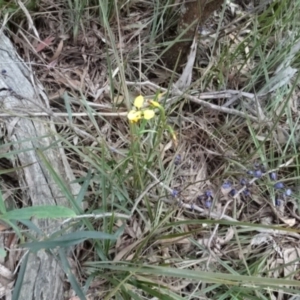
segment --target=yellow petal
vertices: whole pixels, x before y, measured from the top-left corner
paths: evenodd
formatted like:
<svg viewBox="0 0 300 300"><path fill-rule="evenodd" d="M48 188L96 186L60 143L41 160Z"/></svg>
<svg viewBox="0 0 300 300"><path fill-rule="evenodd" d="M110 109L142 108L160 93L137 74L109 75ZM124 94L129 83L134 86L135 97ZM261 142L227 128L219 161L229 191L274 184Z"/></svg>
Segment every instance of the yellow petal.
<svg viewBox="0 0 300 300"><path fill-rule="evenodd" d="M134 123L138 121L142 118L142 114L141 111L138 111L132 110L128 113L127 118L128 118L130 122Z"/></svg>
<svg viewBox="0 0 300 300"><path fill-rule="evenodd" d="M161 106L157 101L151 100L149 102L152 106L157 107L161 107Z"/></svg>
<svg viewBox="0 0 300 300"><path fill-rule="evenodd" d="M155 116L155 112L152 110L144 110L143 113L144 119L148 120L154 117Z"/></svg>
<svg viewBox="0 0 300 300"><path fill-rule="evenodd" d="M140 95L136 97L134 101L134 106L139 109L142 108L142 107L144 103L144 97Z"/></svg>

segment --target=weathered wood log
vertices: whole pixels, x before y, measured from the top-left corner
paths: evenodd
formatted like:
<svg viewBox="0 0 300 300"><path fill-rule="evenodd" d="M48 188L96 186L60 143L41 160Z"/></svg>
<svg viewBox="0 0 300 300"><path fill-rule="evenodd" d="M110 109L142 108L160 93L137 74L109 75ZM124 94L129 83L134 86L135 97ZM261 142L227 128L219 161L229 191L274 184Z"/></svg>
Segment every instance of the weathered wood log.
<svg viewBox="0 0 300 300"><path fill-rule="evenodd" d="M22 200L25 204L34 206L43 205L59 205L68 206L68 202L61 192L46 168L40 160L36 152L36 148L47 149L43 152L54 169L65 180L73 194L77 194L80 188L78 184L69 184L74 178L62 147L59 146L54 125L51 119L51 113L47 97L40 83L34 78L32 73L16 52L10 41L5 35L0 33L0 87L1 111L10 113L12 117L4 118L1 121L7 129L6 141L11 143L11 151L16 151L10 157L13 165L21 167L22 171L18 171L18 181L22 191ZM63 281L65 276L57 260L51 255L42 250L35 253L29 253L20 295L18 300L63 299ZM42 220L34 221L44 234L50 234L55 230L59 229L59 220ZM18 117L18 113L23 112L29 113L36 111L49 111L49 117L41 119Z"/></svg>

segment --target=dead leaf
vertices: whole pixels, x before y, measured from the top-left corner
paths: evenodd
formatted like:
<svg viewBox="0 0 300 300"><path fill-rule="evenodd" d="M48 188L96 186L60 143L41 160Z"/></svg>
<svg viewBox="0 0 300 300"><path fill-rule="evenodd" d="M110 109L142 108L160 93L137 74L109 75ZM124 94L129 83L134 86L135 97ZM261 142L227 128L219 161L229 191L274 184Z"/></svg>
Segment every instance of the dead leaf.
<svg viewBox="0 0 300 300"><path fill-rule="evenodd" d="M41 51L45 48L51 45L53 41L56 38L52 37L48 37L43 40L44 41L39 42L35 48L35 49L37 53Z"/></svg>
<svg viewBox="0 0 300 300"><path fill-rule="evenodd" d="M250 245L251 243L251 246L258 246L262 244L270 242L270 241L274 239L273 238L270 234L266 233L260 233L256 235L252 238Z"/></svg>
<svg viewBox="0 0 300 300"><path fill-rule="evenodd" d="M192 77L192 72L196 56L197 44L197 39L196 35L195 35L191 48L190 52L188 56L188 60L186 66L185 66L181 76L175 84L178 89L182 89L183 90L189 87L191 83Z"/></svg>
<svg viewBox="0 0 300 300"><path fill-rule="evenodd" d="M48 69L54 68L57 63L57 60L53 60L55 61L51 61L47 66Z"/></svg>
<svg viewBox="0 0 300 300"><path fill-rule="evenodd" d="M134 242L121 250L121 251L118 252L114 258L113 261L119 261L128 253L133 250L135 246L136 247L141 241L136 241Z"/></svg>
<svg viewBox="0 0 300 300"><path fill-rule="evenodd" d="M119 105L123 103L124 101L124 96L122 95L118 95L114 97L113 100L114 105Z"/></svg>
<svg viewBox="0 0 300 300"><path fill-rule="evenodd" d="M225 236L225 238L219 238L218 241L221 245L224 245L228 243L234 236L234 230L231 226L230 229L229 227Z"/></svg>
<svg viewBox="0 0 300 300"><path fill-rule="evenodd" d="M296 219L294 218L280 218L284 223L290 227L293 227L295 225L296 221Z"/></svg>
<svg viewBox="0 0 300 300"><path fill-rule="evenodd" d="M57 48L55 53L51 59L50 58L50 62L51 62L57 59L61 53L63 48L63 40L61 40Z"/></svg>
<svg viewBox="0 0 300 300"><path fill-rule="evenodd" d="M8 229L8 226L5 224L0 223L0 231L3 231Z"/></svg>
<svg viewBox="0 0 300 300"><path fill-rule="evenodd" d="M0 264L0 275L9 280L12 280L14 276L12 272L6 267L5 266Z"/></svg>
<svg viewBox="0 0 300 300"><path fill-rule="evenodd" d="M300 254L300 249L296 248L288 248L283 251L284 265L284 277L287 278L290 276L292 276L299 267L298 266Z"/></svg>
<svg viewBox="0 0 300 300"><path fill-rule="evenodd" d="M157 243L162 245L179 244L186 244L190 245L191 243L189 239L183 236L178 236L180 237L168 238L160 239L155 242L155 244ZM190 235L189 233L188 235Z"/></svg>

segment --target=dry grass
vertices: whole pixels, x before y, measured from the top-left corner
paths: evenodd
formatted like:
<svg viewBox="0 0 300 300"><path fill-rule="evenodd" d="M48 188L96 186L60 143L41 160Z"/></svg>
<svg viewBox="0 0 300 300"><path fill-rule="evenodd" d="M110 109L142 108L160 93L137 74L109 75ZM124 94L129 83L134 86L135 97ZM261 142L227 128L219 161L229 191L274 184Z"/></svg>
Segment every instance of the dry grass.
<svg viewBox="0 0 300 300"><path fill-rule="evenodd" d="M75 176L81 184L87 183L85 202L87 215L106 213L108 217L91 220L94 230L118 234L118 242L100 241L97 245L92 241L77 245L73 260L80 271L76 278L83 287L86 283L85 294L91 299L289 299L299 293L299 187L300 165L298 160L299 96L297 69L299 65L299 22L295 13L300 7L300 1L275 1L261 10L251 9L252 1L247 6L239 6L240 1L232 2L212 16L203 26L191 85L183 92L171 87L179 75L166 70L159 62L164 44L162 37L164 30L173 23L174 5L171 1L107 1L57 2L49 0L40 3L36 11L31 12L34 27L28 28L28 20L17 8L14 13L22 16L20 23L12 17L6 25L7 30L23 58L28 62L47 91L54 114L64 112L66 117L58 116L54 117L61 141L64 145ZM136 96L142 94L148 99L156 98L159 92L165 92L159 102L165 109L167 123L163 122L161 115L147 123L129 125L126 116ZM280 182L293 191L292 196L283 196L284 191L274 189L274 182L269 177L270 170L275 170ZM168 124L175 130L178 140L175 144L166 128ZM264 174L259 178L254 178L245 172L262 169ZM8 189L11 179L6 176L2 187ZM251 182L248 187L241 185L241 178ZM229 180L233 186L228 189L221 186ZM118 217L117 213L129 216L128 221ZM236 188L235 196L228 193ZM78 219L76 226L83 226Z"/></svg>

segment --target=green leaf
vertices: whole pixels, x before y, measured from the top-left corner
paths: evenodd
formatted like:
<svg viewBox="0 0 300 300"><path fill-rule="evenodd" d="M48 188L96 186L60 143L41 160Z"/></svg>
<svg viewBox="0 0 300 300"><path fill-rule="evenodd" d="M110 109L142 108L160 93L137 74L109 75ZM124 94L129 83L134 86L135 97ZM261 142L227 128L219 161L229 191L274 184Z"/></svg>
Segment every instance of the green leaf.
<svg viewBox="0 0 300 300"><path fill-rule="evenodd" d="M41 149L36 149L36 151L39 157L44 164L47 169L51 175L53 179L60 189L63 194L66 198L72 205L72 207L78 214L83 213L83 212L82 208L78 205L73 195L69 189L61 178L54 169L50 162L47 160L44 154Z"/></svg>
<svg viewBox="0 0 300 300"><path fill-rule="evenodd" d="M89 170L83 184L82 183L81 188L76 198L76 201L79 206L82 206L83 201L86 194L88 188L90 184L91 176L91 170Z"/></svg>
<svg viewBox="0 0 300 300"><path fill-rule="evenodd" d="M4 202L5 202L3 198L1 190L0 191L0 211L1 213L5 213L6 212L6 208Z"/></svg>
<svg viewBox="0 0 300 300"><path fill-rule="evenodd" d="M40 219L41 218L66 218L75 217L76 215L74 211L69 208L61 206L56 206L47 205L43 206L39 206L29 207L18 209L12 210L2 215L1 218L5 220L21 220L19 219L26 220L30 219L33 217Z"/></svg>
<svg viewBox="0 0 300 300"><path fill-rule="evenodd" d="M80 232L75 232L66 234L59 237L58 237L44 241L27 243L21 244L22 247L30 248L33 251L37 251L41 249L47 249L59 247L67 247L75 245L80 243L88 239L97 239L101 240L105 239L112 240L116 240L118 235L114 235L101 232L93 231L78 231Z"/></svg>
<svg viewBox="0 0 300 300"><path fill-rule="evenodd" d="M22 263L18 272L18 274L16 282L14 287L12 296L12 300L16 300L20 299L20 295L21 289L23 285L23 281L25 274L28 261L29 257L29 253L26 253L22 260Z"/></svg>
<svg viewBox="0 0 300 300"><path fill-rule="evenodd" d="M273 278L254 276L247 276L245 275L214 272L202 271L197 270L197 271L185 269L180 269L168 267L149 265L145 266L137 265L130 263L124 263L118 262L118 265L114 262L98 262L96 263L85 263L85 266L90 266L91 270L87 270L91 273L92 268L97 267L102 270L106 269L109 270L114 270L120 272L131 272L137 275L145 275L170 277L175 278L184 278L190 280L202 281L204 282L221 284L231 286L243 284L248 284L257 285L263 287L279 287L287 286L300 288L300 282L297 280L293 280L285 278Z"/></svg>
<svg viewBox="0 0 300 300"><path fill-rule="evenodd" d="M66 255L62 249L59 250L59 255L61 263L62 263L62 267L72 287L76 293L77 296L82 300L86 299L85 295L81 287L73 273L70 266Z"/></svg>

